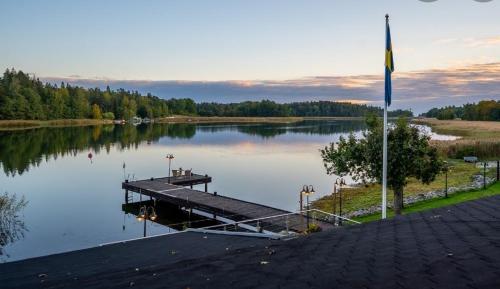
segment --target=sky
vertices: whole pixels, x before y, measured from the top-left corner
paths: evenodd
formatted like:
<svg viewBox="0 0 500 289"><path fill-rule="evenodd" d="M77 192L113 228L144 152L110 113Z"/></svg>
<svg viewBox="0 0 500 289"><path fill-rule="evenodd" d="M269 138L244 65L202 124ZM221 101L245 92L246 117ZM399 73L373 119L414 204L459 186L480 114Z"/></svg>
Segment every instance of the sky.
<svg viewBox="0 0 500 289"><path fill-rule="evenodd" d="M34 74L44 80L57 82L62 81L84 85L120 87L153 93L161 97L191 97L198 101L227 102L268 98L281 102L316 100L350 101L380 105L383 89L385 30L385 13L390 14L395 61L393 107L422 111L433 105L460 104L485 98L500 99L500 20L500 0L483 3L473 0L439 0L429 3L418 0L312 1L224 1L135 1L129 0L111 1L16 1L0 0L0 33L2 40L0 47L0 69L13 68Z"/></svg>

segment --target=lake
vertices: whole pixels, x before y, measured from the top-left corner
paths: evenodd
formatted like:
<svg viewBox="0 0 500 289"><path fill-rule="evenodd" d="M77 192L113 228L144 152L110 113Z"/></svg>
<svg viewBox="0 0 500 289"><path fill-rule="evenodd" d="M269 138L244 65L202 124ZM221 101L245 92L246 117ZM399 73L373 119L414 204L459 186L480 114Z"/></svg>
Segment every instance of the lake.
<svg viewBox="0 0 500 289"><path fill-rule="evenodd" d="M128 125L84 127L46 128L0 132L0 194L4 194L4 199L23 198L27 203L16 208L3 205L1 229L4 235L0 243L0 261L5 262L95 246L104 243L142 237L144 224L136 219L135 215L124 211L124 193L120 186L124 178L133 179L168 176L167 154L173 154L172 168L193 169L194 173L210 175L214 180L209 185L209 192L216 191L220 194L292 211L299 210L299 192L304 184L314 185L316 192L312 200L331 193L335 177L326 175L319 152L327 144L350 132L360 135L365 126L364 121L305 121L291 124L158 124L134 126ZM159 223L147 222L147 235L155 235L174 231L183 222L181 215L157 208L163 219ZM133 194L134 201L139 201L139 195ZM205 189L202 185L194 189Z"/></svg>

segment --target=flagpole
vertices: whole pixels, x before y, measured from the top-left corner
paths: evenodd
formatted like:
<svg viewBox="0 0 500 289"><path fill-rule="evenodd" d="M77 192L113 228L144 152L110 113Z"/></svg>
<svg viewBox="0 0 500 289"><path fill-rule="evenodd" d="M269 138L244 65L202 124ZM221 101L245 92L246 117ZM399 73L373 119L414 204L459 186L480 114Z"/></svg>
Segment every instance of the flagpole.
<svg viewBox="0 0 500 289"><path fill-rule="evenodd" d="M384 98L384 115L383 148L383 163L382 190L382 219L386 219L387 217L387 100L388 99ZM386 15L386 25L388 25L389 17L389 15Z"/></svg>
<svg viewBox="0 0 500 289"><path fill-rule="evenodd" d="M382 219L386 219L387 215L387 128L387 103L385 100L384 111L384 122L383 143L383 180L382 201Z"/></svg>

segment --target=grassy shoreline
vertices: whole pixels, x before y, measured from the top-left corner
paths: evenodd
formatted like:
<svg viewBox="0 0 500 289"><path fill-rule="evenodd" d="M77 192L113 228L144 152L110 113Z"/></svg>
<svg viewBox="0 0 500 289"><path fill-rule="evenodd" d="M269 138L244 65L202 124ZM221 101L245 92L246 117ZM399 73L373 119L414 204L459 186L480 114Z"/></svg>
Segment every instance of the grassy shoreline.
<svg viewBox="0 0 500 289"><path fill-rule="evenodd" d="M368 208L379 205L380 202L381 184L367 184L343 189L343 212L346 213ZM481 169L473 164L466 163L460 160L452 160L448 160L450 166L450 170L448 174L448 187L464 187L472 184L472 176L481 173ZM445 189L445 174L439 174L434 181L429 184L423 184L415 179L410 179L405 189L404 194L405 197L417 196L432 191L439 191ZM324 211L333 212L333 196L330 194L312 202L313 207ZM392 204L393 198L393 193L391 189L388 193L388 202ZM488 170L488 176L493 176L494 170Z"/></svg>
<svg viewBox="0 0 500 289"><path fill-rule="evenodd" d="M364 117L212 117L190 116L174 116L164 118L156 119L155 123L228 123L293 123L308 120L353 120L360 121L364 120ZM53 127L76 126L84 126L108 124L112 124L113 120L80 119L58 119L56 120L0 120L0 130L9 130L28 129L42 127Z"/></svg>
<svg viewBox="0 0 500 289"><path fill-rule="evenodd" d="M473 165L465 163L460 159L464 156L469 155L477 156L482 160L496 160L500 155L500 122L477 121L447 120L427 119L414 119L413 123L430 126L434 132L444 134L460 136L462 138L455 140L441 140L431 141L432 145L437 147L444 157L449 158L448 161L452 167L448 175L448 183L449 187L461 187L470 183L473 175L480 174L481 170ZM370 184L372 185L355 187L350 189L345 189L346 195L343 206L345 212L353 211L371 207L378 205L380 197L381 186L377 184ZM428 185L424 185L415 180L411 179L405 189L405 197L412 196L432 191L442 190L444 187L444 174L439 174L435 181ZM331 194L313 202L313 207L330 212L333 208L333 200ZM392 192L387 195L390 203L393 197ZM491 171L487 173L491 176L495 172Z"/></svg>
<svg viewBox="0 0 500 289"><path fill-rule="evenodd" d="M454 135L462 137L464 139L498 139L500 142L500 122L490 121L476 121L454 120L440 120L432 118L424 118L420 119L413 119L413 123L427 125L431 127L433 131L442 134Z"/></svg>
<svg viewBox="0 0 500 289"><path fill-rule="evenodd" d="M37 128L46 127L56 127L79 126L88 126L108 124L112 124L114 122L110 120L84 119L60 119L56 120L0 120L0 130L17 130Z"/></svg>
<svg viewBox="0 0 500 289"><path fill-rule="evenodd" d="M496 195L500 195L500 181L491 185L485 189L466 191L458 192L452 195L447 198L442 197L424 201L413 204L404 208L403 210L403 214L407 214L412 213L429 210L441 207L448 206L482 198ZM365 222L369 222L379 220L381 216L378 212L377 214L354 218L354 220L364 223ZM394 217L393 211L389 209L388 212L388 218Z"/></svg>
<svg viewBox="0 0 500 289"><path fill-rule="evenodd" d="M455 158L461 158L468 155L476 156L482 159L494 159L500 157L500 122L488 121L474 121L452 120L441 120L425 118L426 119L414 119L413 122L417 124L429 125L435 133L446 134L460 136L461 138L456 140L440 141L432 141L432 144L437 147L440 152L448 157Z"/></svg>

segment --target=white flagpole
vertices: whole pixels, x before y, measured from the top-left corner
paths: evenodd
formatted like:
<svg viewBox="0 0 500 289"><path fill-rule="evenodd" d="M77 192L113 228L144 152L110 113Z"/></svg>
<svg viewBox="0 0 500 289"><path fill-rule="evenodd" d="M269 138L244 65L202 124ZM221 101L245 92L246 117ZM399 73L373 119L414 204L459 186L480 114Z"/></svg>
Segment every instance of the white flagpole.
<svg viewBox="0 0 500 289"><path fill-rule="evenodd" d="M383 185L382 196L382 219L386 219L387 215L387 129L388 131L387 124L387 101L384 101L385 105L384 106L384 122L383 143L383 174L382 179L383 177L383 182L382 187Z"/></svg>
<svg viewBox="0 0 500 289"><path fill-rule="evenodd" d="M388 129L387 120L387 109L388 105L387 100L387 95L384 96L384 115L383 148L383 165L382 188L382 219L387 219L387 133ZM386 33L389 33L388 30L389 15L387 13L386 18ZM388 41L388 35L386 35L386 41ZM386 74L388 68L386 67ZM387 61L385 65L387 66ZM386 93L387 94L387 90Z"/></svg>

